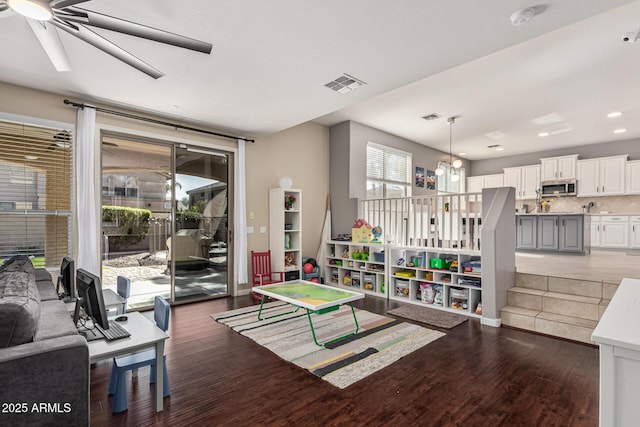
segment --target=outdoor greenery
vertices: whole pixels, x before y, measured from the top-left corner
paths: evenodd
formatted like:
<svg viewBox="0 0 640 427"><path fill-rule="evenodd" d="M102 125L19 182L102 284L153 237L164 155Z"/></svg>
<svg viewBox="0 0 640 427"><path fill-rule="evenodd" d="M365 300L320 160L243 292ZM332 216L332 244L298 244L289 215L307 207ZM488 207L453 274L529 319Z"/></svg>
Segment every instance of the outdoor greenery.
<svg viewBox="0 0 640 427"><path fill-rule="evenodd" d="M152 213L150 210L118 206L102 206L102 219L103 223L110 223L117 224L118 228L123 233L117 238L124 243L134 244L143 240L147 236L149 229L149 223Z"/></svg>

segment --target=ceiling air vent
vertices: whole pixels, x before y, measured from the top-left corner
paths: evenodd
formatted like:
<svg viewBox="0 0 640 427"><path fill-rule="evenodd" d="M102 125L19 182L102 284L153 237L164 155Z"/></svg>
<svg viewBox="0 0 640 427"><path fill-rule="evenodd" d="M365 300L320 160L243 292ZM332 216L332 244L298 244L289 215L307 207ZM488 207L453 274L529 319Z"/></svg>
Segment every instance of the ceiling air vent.
<svg viewBox="0 0 640 427"><path fill-rule="evenodd" d="M439 119L442 116L436 113L433 113L422 117L423 119L427 121L431 121Z"/></svg>
<svg viewBox="0 0 640 427"><path fill-rule="evenodd" d="M354 77L347 74L343 74L343 75L328 83L324 86L330 89L339 93L344 94L354 90L366 84L366 83Z"/></svg>

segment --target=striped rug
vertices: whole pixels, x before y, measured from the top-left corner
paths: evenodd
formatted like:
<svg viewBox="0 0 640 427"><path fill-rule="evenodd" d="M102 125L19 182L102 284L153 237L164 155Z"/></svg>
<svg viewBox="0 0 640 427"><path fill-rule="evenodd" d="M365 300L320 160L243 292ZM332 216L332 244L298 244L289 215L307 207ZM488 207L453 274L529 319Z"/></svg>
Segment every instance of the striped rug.
<svg viewBox="0 0 640 427"><path fill-rule="evenodd" d="M318 346L314 343L305 309L301 309L297 312L261 321L257 320L258 306L251 306L245 308L214 314L212 318L260 344L282 358L306 369L317 376L342 389L389 365L416 350L445 335L444 333L369 312L356 309L356 315L360 328L356 336L344 339L323 347ZM342 306L339 310L321 315L312 315L317 338L320 343L354 330L354 320L349 306ZM293 306L277 301L265 304L262 317L292 311Z"/></svg>

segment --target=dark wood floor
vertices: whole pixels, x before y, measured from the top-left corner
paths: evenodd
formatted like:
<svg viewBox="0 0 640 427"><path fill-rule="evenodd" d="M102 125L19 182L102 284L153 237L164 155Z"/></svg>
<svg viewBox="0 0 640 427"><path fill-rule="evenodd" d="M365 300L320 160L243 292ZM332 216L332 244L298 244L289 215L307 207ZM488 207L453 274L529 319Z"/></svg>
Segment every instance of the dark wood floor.
<svg viewBox="0 0 640 427"><path fill-rule="evenodd" d="M98 364L91 372L91 426L123 426L152 425L190 426L324 425L411 426L598 426L598 348L511 329L485 327L474 319L446 332L446 336L416 351L386 368L343 390L337 388L273 354L247 338L212 320L210 314L253 303L250 296L215 300L173 307L166 352L172 395L164 400L164 412L154 413L153 387L148 384L149 368L141 370L138 379L129 385L129 410L114 416L110 410L111 400L106 393L111 366L110 362ZM368 297L355 306L382 314L387 312L387 300ZM391 301L389 309L399 304Z"/></svg>

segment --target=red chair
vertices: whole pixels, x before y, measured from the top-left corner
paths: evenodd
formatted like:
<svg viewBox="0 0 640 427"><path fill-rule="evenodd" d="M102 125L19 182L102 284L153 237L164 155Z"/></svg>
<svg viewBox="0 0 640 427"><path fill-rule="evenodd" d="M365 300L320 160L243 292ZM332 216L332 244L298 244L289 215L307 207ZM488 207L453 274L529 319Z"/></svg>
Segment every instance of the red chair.
<svg viewBox="0 0 640 427"><path fill-rule="evenodd" d="M271 272L271 255L270 250L263 252L259 252L251 251L252 279L252 287L266 285L276 283L284 282L284 272ZM252 292L252 296L256 299L261 300L263 295Z"/></svg>

